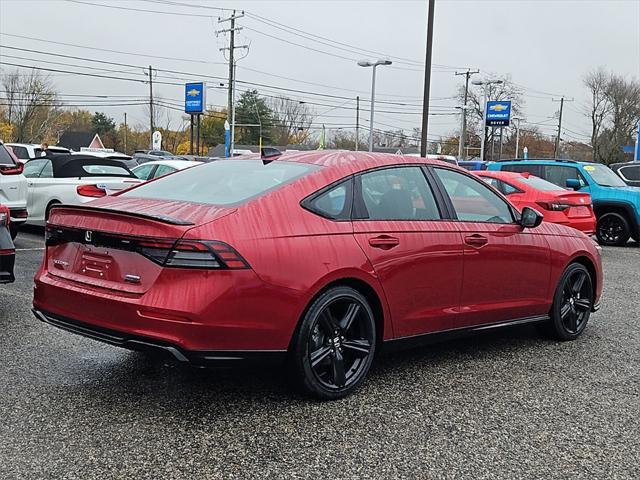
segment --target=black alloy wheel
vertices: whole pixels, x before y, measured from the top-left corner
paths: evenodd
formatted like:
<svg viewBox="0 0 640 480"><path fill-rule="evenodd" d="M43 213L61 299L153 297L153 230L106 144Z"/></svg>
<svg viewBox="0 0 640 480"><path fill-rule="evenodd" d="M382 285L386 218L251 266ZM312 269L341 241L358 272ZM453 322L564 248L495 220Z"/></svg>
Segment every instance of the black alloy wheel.
<svg viewBox="0 0 640 480"><path fill-rule="evenodd" d="M618 246L626 244L630 236L630 229L629 224L625 217L620 214L614 212L610 212L603 215L598 219L596 233L599 243L606 245L616 245Z"/></svg>
<svg viewBox="0 0 640 480"><path fill-rule="evenodd" d="M365 297L350 287L335 287L326 291L311 304L298 330L292 350L292 359L294 370L299 384L306 393L325 400L342 398L352 392L362 381L370 368L375 350L376 329L374 315Z"/></svg>
<svg viewBox="0 0 640 480"><path fill-rule="evenodd" d="M593 282L590 273L582 264L574 263L565 270L557 287L551 312L551 333L560 340L574 340L582 333L586 326L593 306L594 296Z"/></svg>

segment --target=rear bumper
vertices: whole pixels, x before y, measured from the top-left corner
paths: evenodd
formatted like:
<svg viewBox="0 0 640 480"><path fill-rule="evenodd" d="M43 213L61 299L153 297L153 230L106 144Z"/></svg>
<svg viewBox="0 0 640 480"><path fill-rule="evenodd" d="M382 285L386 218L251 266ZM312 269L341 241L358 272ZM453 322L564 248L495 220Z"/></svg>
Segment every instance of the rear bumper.
<svg viewBox="0 0 640 480"><path fill-rule="evenodd" d="M202 366L265 365L265 364L276 365L285 362L286 351L275 350L219 351L186 350L174 344L160 341L151 338L99 327L33 308L33 314L40 320L63 330L105 343L131 350L161 353L179 362Z"/></svg>

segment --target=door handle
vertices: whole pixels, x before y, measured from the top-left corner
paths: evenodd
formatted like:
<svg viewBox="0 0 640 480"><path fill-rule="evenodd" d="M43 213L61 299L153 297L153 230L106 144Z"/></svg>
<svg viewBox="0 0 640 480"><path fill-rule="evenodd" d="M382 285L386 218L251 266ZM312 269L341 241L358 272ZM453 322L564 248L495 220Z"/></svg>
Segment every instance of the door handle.
<svg viewBox="0 0 640 480"><path fill-rule="evenodd" d="M372 247L381 249L386 250L393 248L400 243L398 238L386 235L380 235L380 236L369 239L369 243Z"/></svg>
<svg viewBox="0 0 640 480"><path fill-rule="evenodd" d="M468 245L476 247L481 247L487 244L488 243L488 239L484 236L479 234L472 234L474 235L465 236L465 243Z"/></svg>

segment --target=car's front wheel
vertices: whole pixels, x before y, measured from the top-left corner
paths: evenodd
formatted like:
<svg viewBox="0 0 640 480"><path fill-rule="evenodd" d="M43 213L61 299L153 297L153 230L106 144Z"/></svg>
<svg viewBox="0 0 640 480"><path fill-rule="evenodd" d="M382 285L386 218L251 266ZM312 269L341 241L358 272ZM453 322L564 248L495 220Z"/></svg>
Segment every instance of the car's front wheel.
<svg viewBox="0 0 640 480"><path fill-rule="evenodd" d="M354 289L344 286L331 288L316 298L307 310L295 335L290 354L291 369L296 382L305 393L320 399L329 400L341 398L351 393L361 384L369 370L375 353L376 327L374 315L365 297Z"/></svg>
<svg viewBox="0 0 640 480"><path fill-rule="evenodd" d="M631 235L630 225L626 218L621 214L614 212L610 212L604 214L598 218L596 230L596 233L599 243L605 245L616 245L618 246L626 244Z"/></svg>
<svg viewBox="0 0 640 480"><path fill-rule="evenodd" d="M566 269L561 277L555 292L553 304L550 313L551 320L548 328L553 337L560 340L573 340L579 337L586 327L593 306L594 298L593 281L589 272L583 264L573 263Z"/></svg>

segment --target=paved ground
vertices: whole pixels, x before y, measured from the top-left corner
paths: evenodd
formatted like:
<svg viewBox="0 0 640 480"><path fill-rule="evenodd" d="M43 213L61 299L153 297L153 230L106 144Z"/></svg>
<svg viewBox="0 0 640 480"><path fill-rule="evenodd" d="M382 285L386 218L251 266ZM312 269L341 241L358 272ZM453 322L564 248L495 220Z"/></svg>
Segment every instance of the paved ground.
<svg viewBox="0 0 640 480"><path fill-rule="evenodd" d="M224 372L177 367L62 332L37 321L30 315L31 279L42 255L40 236L22 233L18 240L17 282L0 288L0 479L61 478L370 478L640 478L640 274L640 248L605 249L606 282L604 303L579 341L561 344L541 339L533 328L502 331L390 356L377 363L363 389L346 400L330 403L315 403L292 395L279 372Z"/></svg>

